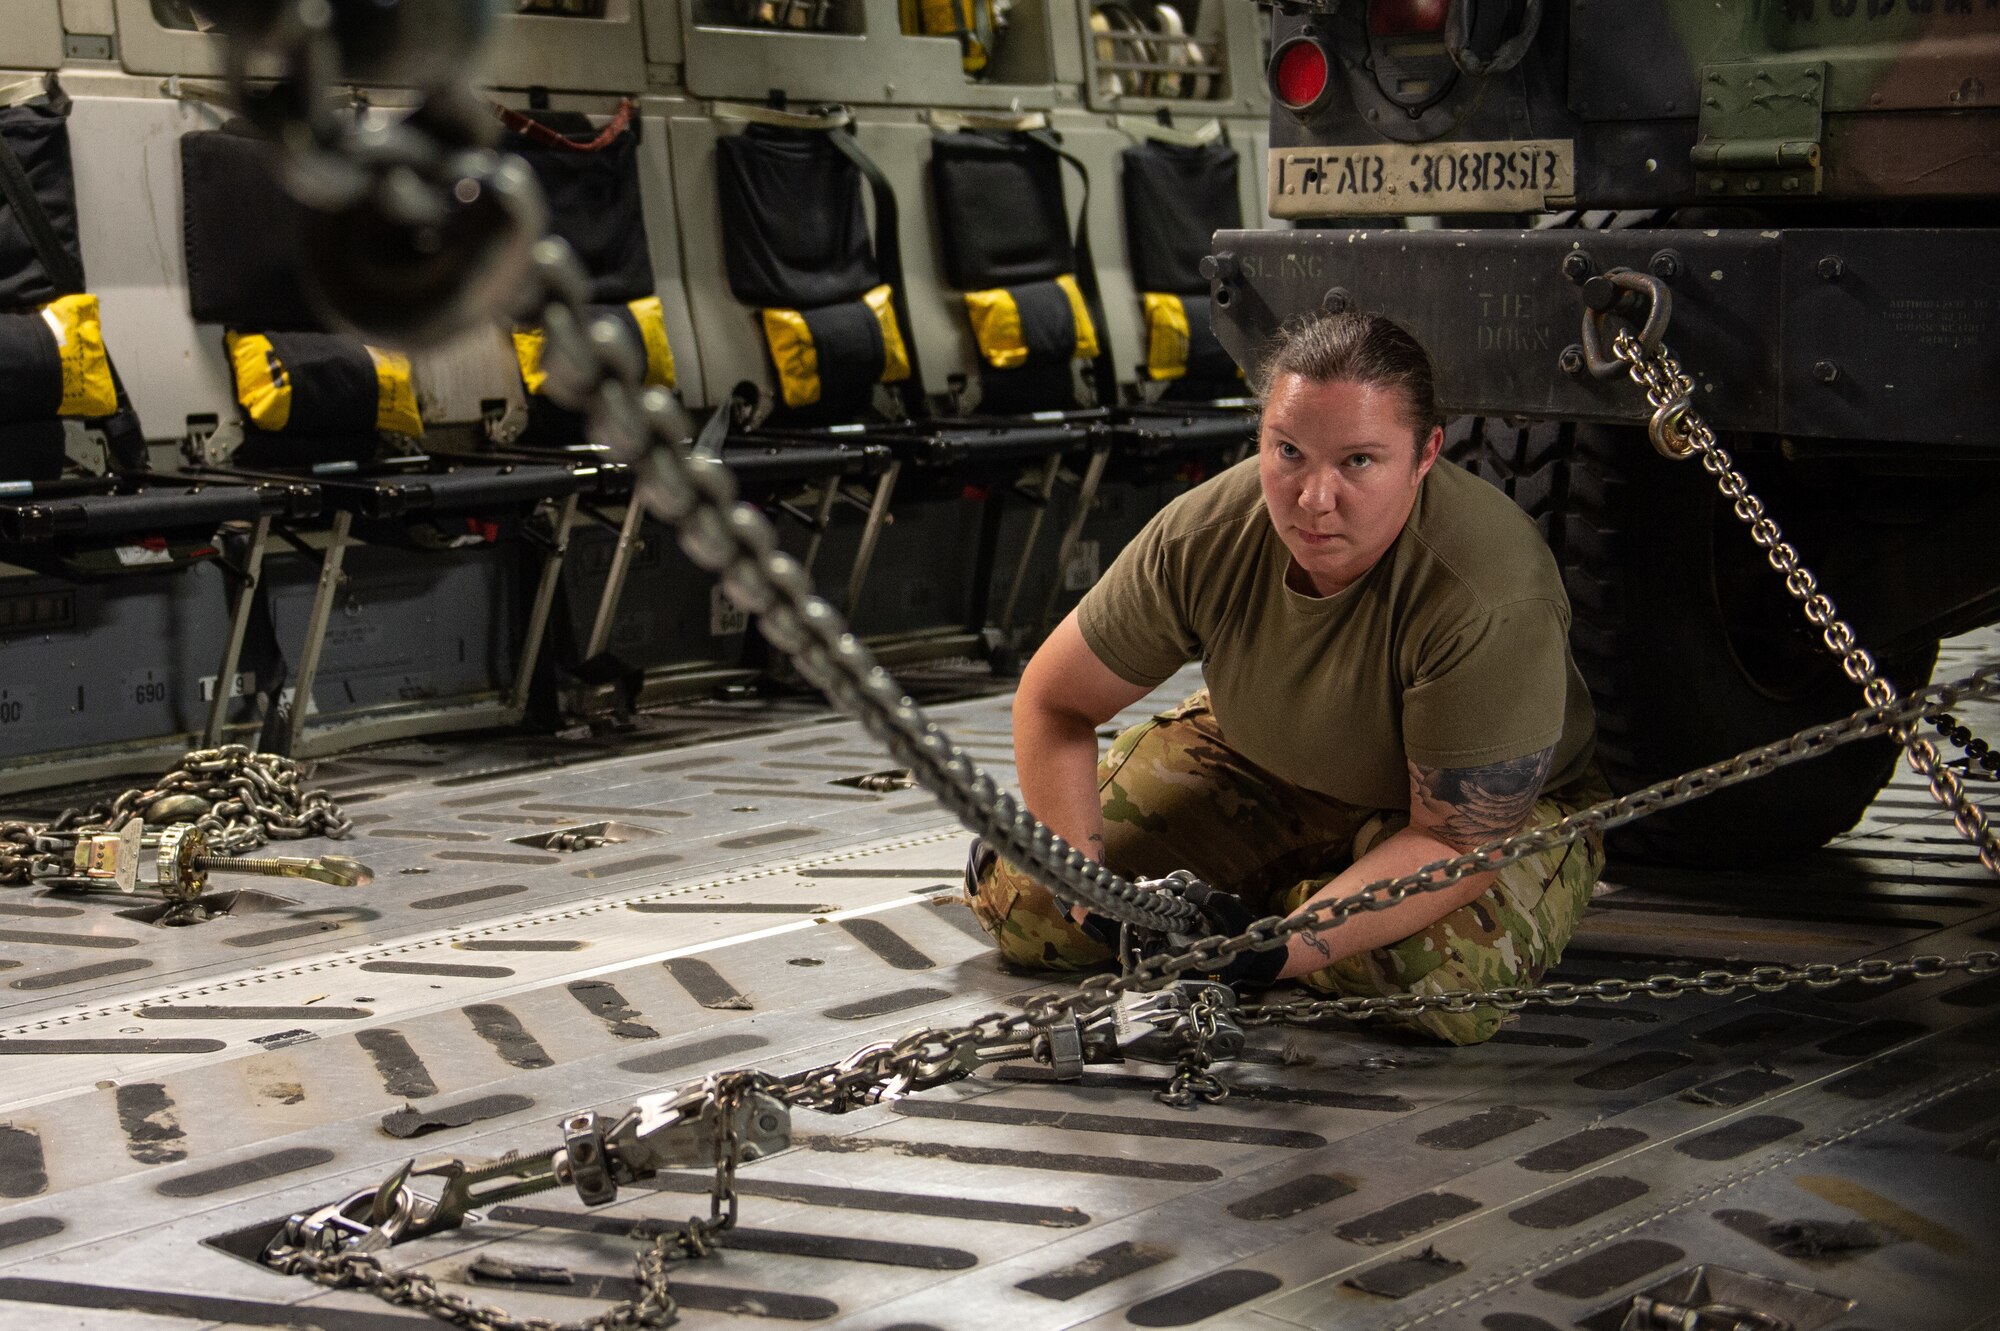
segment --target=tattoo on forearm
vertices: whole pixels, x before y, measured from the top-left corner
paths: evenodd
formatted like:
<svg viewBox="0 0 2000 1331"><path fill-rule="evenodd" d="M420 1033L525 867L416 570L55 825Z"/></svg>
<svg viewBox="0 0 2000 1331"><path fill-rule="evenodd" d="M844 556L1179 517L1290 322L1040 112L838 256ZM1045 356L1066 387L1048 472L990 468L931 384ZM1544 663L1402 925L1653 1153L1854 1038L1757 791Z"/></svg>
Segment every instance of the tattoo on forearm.
<svg viewBox="0 0 2000 1331"><path fill-rule="evenodd" d="M1086 838L1090 853L1094 855L1098 862L1102 863L1104 859L1104 836L1100 833L1091 833Z"/></svg>
<svg viewBox="0 0 2000 1331"><path fill-rule="evenodd" d="M1459 850L1468 850L1516 833L1526 821L1550 771L1554 752L1553 746L1533 755L1482 766L1466 768L1438 768L1409 763L1414 798L1435 820L1426 830Z"/></svg>
<svg viewBox="0 0 2000 1331"><path fill-rule="evenodd" d="M1332 956L1330 946L1314 931L1306 931L1297 936L1304 944L1331 962Z"/></svg>

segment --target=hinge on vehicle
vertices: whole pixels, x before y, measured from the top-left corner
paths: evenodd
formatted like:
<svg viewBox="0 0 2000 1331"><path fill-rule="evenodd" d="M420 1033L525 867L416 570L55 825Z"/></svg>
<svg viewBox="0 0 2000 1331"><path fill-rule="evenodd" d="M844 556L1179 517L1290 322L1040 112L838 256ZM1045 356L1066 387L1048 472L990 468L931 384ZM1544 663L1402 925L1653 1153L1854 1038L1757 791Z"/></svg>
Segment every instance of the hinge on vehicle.
<svg viewBox="0 0 2000 1331"><path fill-rule="evenodd" d="M1803 196L1819 193L1822 179L1821 128L1827 73L1825 61L1758 61L1703 65L1700 75L1699 138L1690 152L1702 197Z"/></svg>

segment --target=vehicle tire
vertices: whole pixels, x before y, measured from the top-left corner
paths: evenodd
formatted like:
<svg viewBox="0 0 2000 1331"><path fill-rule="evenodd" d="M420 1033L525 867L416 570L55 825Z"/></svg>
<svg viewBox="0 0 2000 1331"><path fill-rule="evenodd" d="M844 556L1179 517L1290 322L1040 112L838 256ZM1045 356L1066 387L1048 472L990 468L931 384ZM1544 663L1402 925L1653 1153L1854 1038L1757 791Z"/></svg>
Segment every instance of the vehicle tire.
<svg viewBox="0 0 2000 1331"><path fill-rule="evenodd" d="M1446 455L1503 489L1536 521L1560 562L1572 609L1571 648L1597 705L1597 758L1614 790L1626 793L1847 713L1861 705L1859 690L1847 680L1699 464L1662 459L1636 428L1477 419L1453 423ZM1611 838L1615 856L1688 865L1738 866L1808 853L1853 826L1891 774L1897 757L1893 743L1884 739L1856 744L1628 826ZM1936 643L1878 665L1900 691L1923 687L1936 660ZM1772 516L1786 527L1786 506L1773 499Z"/></svg>

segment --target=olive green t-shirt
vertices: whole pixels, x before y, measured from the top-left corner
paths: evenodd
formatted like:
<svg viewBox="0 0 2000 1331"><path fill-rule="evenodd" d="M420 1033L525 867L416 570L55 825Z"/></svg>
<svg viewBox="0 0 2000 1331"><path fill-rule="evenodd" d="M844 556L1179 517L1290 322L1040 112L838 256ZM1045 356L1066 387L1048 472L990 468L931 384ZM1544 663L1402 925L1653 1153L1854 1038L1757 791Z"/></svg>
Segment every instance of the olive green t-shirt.
<svg viewBox="0 0 2000 1331"><path fill-rule="evenodd" d="M1087 646L1113 672L1137 686L1155 687L1189 660L1201 660L1217 723L1234 750L1282 779L1351 804L1405 810L1410 802L1408 762L1431 767L1476 767L1554 749L1549 788L1583 775L1590 762L1595 721L1588 691L1568 651L1569 606L1554 559L1532 522L1499 490L1456 466L1436 464L1424 479L1407 526L1381 560L1357 581L1330 598L1301 594L1286 584L1291 557L1268 517L1253 457L1177 498L1158 513L1080 603L1077 618Z"/></svg>

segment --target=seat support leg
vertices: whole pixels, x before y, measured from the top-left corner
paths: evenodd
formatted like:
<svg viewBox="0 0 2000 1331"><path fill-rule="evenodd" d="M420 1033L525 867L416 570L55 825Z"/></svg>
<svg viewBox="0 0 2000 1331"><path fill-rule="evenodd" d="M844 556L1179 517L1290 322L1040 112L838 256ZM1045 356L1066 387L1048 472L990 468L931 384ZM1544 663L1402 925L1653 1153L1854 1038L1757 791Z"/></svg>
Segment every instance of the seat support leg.
<svg viewBox="0 0 2000 1331"><path fill-rule="evenodd" d="M858 606L882 528L885 524L891 498L901 465L899 460L891 463L878 480L869 508L867 520L860 537L847 585L845 612L851 618Z"/></svg>
<svg viewBox="0 0 2000 1331"><path fill-rule="evenodd" d="M646 514L645 506L635 493L630 500L618 533L613 555L584 654L586 660L596 657L607 648L630 569L641 543L641 533Z"/></svg>
<svg viewBox="0 0 2000 1331"><path fill-rule="evenodd" d="M559 582L570 533L579 504L579 496L572 494L563 499L557 508L547 550L521 642L516 673L506 706L517 718L525 712L529 690Z"/></svg>
<svg viewBox="0 0 2000 1331"><path fill-rule="evenodd" d="M1011 637L1015 614L1046 514L1061 472L1062 452L1055 452L1048 457L1045 472L1038 487L1035 507L1015 565L997 625L1003 643Z"/></svg>
<svg viewBox="0 0 2000 1331"><path fill-rule="evenodd" d="M812 518L808 543L801 562L803 568L809 575L814 567L826 532L829 528L833 509L839 498L843 482L840 473L836 472L825 480L818 504Z"/></svg>
<svg viewBox="0 0 2000 1331"><path fill-rule="evenodd" d="M284 753L298 756L311 708L312 692L332 611L353 516L350 511L342 510L334 514L327 547L322 558L318 583L295 678Z"/></svg>
<svg viewBox="0 0 2000 1331"><path fill-rule="evenodd" d="M203 736L204 746L213 748L221 743L238 666L261 573L261 568L273 518L268 514L258 518L252 530L233 607L225 646L218 668L214 692Z"/></svg>
<svg viewBox="0 0 2000 1331"><path fill-rule="evenodd" d="M1078 489L1074 511L1058 546L1054 573L1043 601L1036 623L1037 636L1046 634L1056 601L1061 593L1064 571L1088 521L1111 451L1110 442L1102 443L1092 451Z"/></svg>

